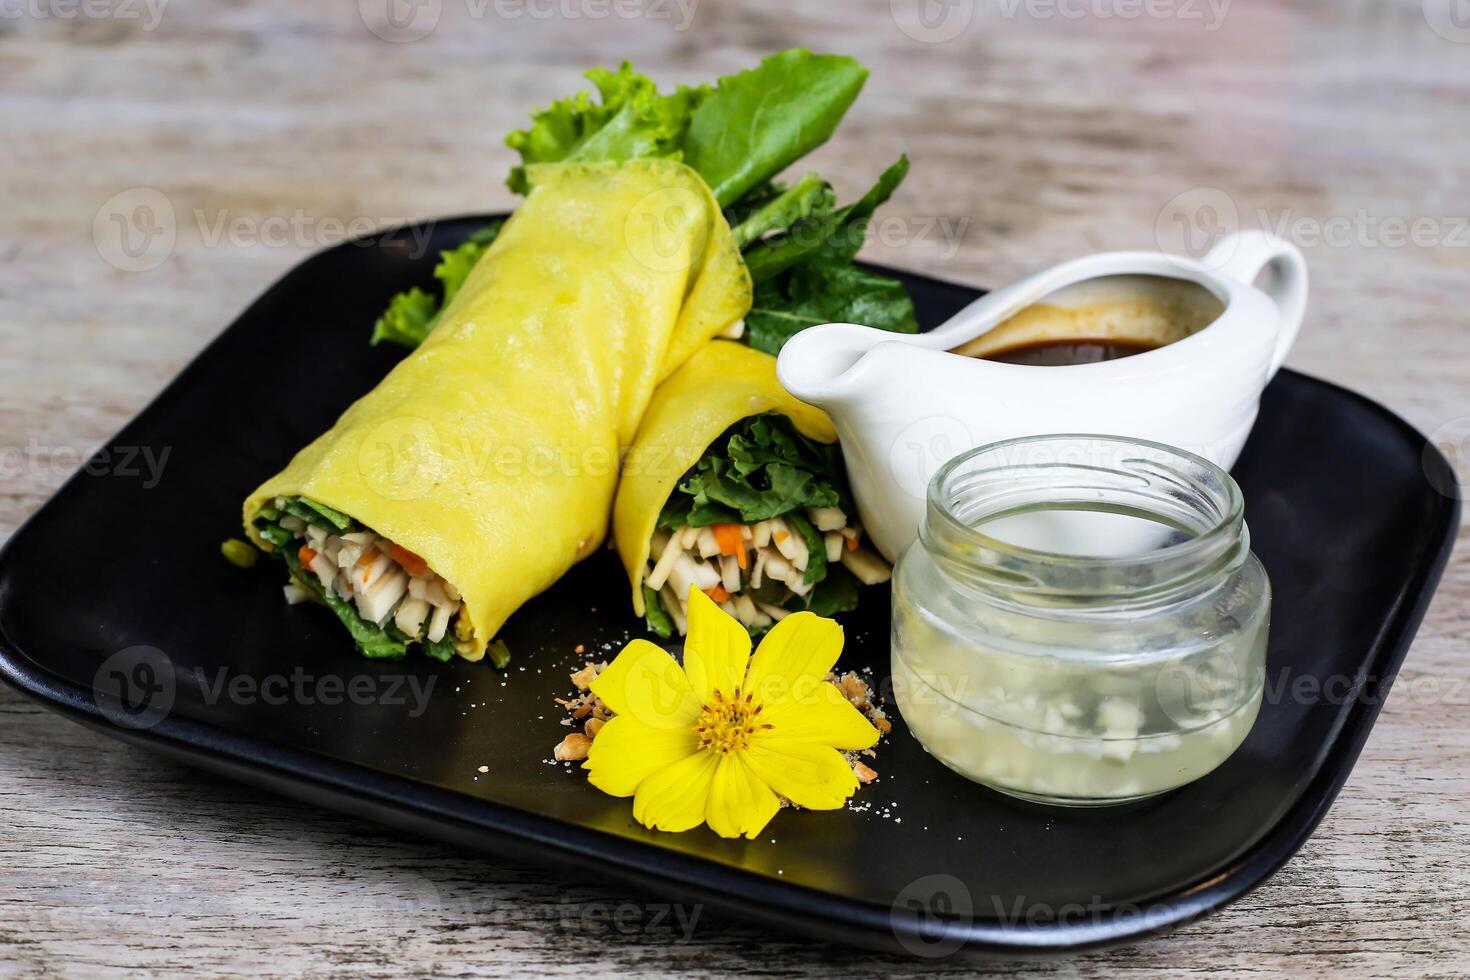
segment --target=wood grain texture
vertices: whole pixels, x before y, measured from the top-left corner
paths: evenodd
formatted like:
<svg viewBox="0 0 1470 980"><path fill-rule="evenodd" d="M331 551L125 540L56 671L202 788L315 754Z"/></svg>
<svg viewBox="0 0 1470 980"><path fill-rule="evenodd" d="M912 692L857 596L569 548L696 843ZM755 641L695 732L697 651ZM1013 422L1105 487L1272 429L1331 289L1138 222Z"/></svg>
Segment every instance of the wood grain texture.
<svg viewBox="0 0 1470 980"><path fill-rule="evenodd" d="M339 224L488 211L513 204L501 181L512 159L499 141L532 108L573 90L584 67L629 58L666 81L700 81L790 44L854 53L873 69L867 90L838 137L811 162L850 194L902 151L915 163L871 258L983 286L1088 250L1184 244L1165 207L1181 199L1197 236L1221 223L1286 230L1309 253L1313 302L1290 364L1380 399L1455 450L1463 477L1470 448L1470 375L1467 370L1470 179L1470 52L1437 0L1165 3L1136 19L1126 1L957 0L928 10L969 20L951 40L926 42L958 21L894 19L913 3L534 0L499 4L443 0L437 28L415 43L389 43L370 32L353 1L171 0L154 25L141 1L66 17L66 0L29 0L0 6L0 451L0 536L9 533L251 299L305 255L340 238ZM915 965L777 937L702 911L691 934L645 897L422 842L175 767L58 719L0 689L0 971L29 975L127 970L297 973L619 975L756 972L767 976L906 975ZM1147 976L1185 973L1462 976L1470 972L1470 671L1470 557L1460 548L1355 773L1313 841L1268 884L1225 912L1164 938L1086 958L1002 968L1018 975ZM160 191L174 214L178 242L155 269L125 272L93 223L114 196L139 187ZM272 216L303 229L260 243Z"/></svg>

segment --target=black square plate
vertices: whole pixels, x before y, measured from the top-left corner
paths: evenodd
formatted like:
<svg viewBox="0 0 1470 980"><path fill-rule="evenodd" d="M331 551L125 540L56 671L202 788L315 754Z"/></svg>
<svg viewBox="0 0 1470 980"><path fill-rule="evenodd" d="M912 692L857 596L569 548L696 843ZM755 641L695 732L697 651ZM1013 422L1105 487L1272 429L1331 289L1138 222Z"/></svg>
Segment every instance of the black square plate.
<svg viewBox="0 0 1470 980"><path fill-rule="evenodd" d="M796 932L921 955L1069 950L1122 941L1173 927L1240 897L1288 860L1326 812L1357 757L1447 559L1459 515L1451 468L1416 431L1378 405L1334 386L1285 370L1271 386L1236 475L1246 494L1254 544L1276 587L1266 702L1247 741L1227 763L1203 780L1141 806L1082 812L1022 805L966 781L931 759L898 721L874 763L882 775L845 811L778 815L759 841L722 841L704 829L674 836L647 831L632 822L629 803L598 794L576 770L546 761L566 730L552 697L568 692L567 674L588 659L609 656L640 626L629 611L623 575L611 552L594 556L516 614L503 633L516 660L504 675L486 664L362 661L325 609L284 605L276 563L241 572L220 559L219 541L238 532L240 499L384 376L398 354L366 345L367 330L392 292L429 281L436 249L455 244L487 218L435 222L428 253L406 231L333 248L300 265L257 301L11 539L0 558L0 670L9 682L56 710L134 743L277 791L476 848L603 873L665 896L701 901ZM888 677L888 594L874 588L846 621L849 643L841 664ZM977 296L970 288L902 274L928 327Z"/></svg>

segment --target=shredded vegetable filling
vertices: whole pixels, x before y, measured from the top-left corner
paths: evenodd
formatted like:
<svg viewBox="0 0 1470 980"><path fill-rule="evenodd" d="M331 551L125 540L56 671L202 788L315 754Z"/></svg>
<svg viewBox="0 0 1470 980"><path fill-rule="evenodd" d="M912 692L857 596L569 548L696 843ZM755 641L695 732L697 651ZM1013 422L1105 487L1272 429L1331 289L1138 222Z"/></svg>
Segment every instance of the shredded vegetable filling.
<svg viewBox="0 0 1470 980"><path fill-rule="evenodd" d="M278 497L256 519L256 526L291 570L291 580L285 587L285 596L291 604L314 599L328 605L349 628L362 652L371 657L403 656L409 644L418 644L435 659L448 660L458 649L470 650L471 628L458 591L446 580L431 570L422 558L342 515L313 501Z"/></svg>
<svg viewBox="0 0 1470 980"><path fill-rule="evenodd" d="M840 564L865 586L887 582L892 571L880 556L861 544L861 529L838 507L820 507L748 524L719 523L702 527L683 526L672 530L656 530L644 584L654 593L680 635L687 633L687 595L691 585L701 589L749 630L761 632L804 604L817 583L812 548L821 548L820 563Z"/></svg>

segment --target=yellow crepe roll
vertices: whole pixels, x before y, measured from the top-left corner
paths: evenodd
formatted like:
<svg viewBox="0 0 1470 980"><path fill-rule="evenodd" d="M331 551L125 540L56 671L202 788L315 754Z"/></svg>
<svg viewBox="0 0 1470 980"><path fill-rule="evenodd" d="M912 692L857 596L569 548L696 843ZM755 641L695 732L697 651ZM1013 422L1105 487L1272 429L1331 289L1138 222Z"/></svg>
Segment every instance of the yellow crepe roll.
<svg viewBox="0 0 1470 980"><path fill-rule="evenodd" d="M428 339L324 433L251 494L244 503L245 529L257 546L282 552L294 577L287 598L317 598L333 608L369 656L400 656L415 641L433 655L479 659L505 619L603 541L618 476L618 466L657 385L694 351L741 320L751 304L751 281L718 206L698 174L676 161L646 160L615 164L545 164L527 169L533 187L444 312Z"/></svg>
<svg viewBox="0 0 1470 980"><path fill-rule="evenodd" d="M700 587L751 630L761 630L849 575L863 583L887 580L888 567L861 543L861 529L852 510L831 421L824 412L789 395L777 381L774 357L732 341L718 339L704 346L665 381L654 395L624 465L613 513L614 539L631 585L635 612L648 615L645 585L655 594L672 627L682 634L689 586ZM747 502L695 499L688 488L715 483L714 473L737 471L733 482ZM782 483L797 489L785 496L770 489ZM690 498L667 506L680 493Z"/></svg>

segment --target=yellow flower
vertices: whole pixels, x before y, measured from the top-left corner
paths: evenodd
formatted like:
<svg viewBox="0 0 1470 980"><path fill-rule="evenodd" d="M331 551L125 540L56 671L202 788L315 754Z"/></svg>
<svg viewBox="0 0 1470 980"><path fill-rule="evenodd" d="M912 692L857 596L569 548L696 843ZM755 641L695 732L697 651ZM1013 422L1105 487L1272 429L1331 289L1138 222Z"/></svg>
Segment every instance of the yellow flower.
<svg viewBox="0 0 1470 980"><path fill-rule="evenodd" d="M596 733L584 765L592 785L616 797L634 796L633 815L643 826L666 831L685 831L705 822L719 836L755 838L777 812L782 798L809 809L839 809L859 785L841 750L867 749L878 740L878 732L826 677L842 651L843 637L839 624L806 611L787 616L768 633L752 657L748 631L700 591L691 587L683 668L669 653L645 639L632 640L592 683L591 689L616 715Z"/></svg>

